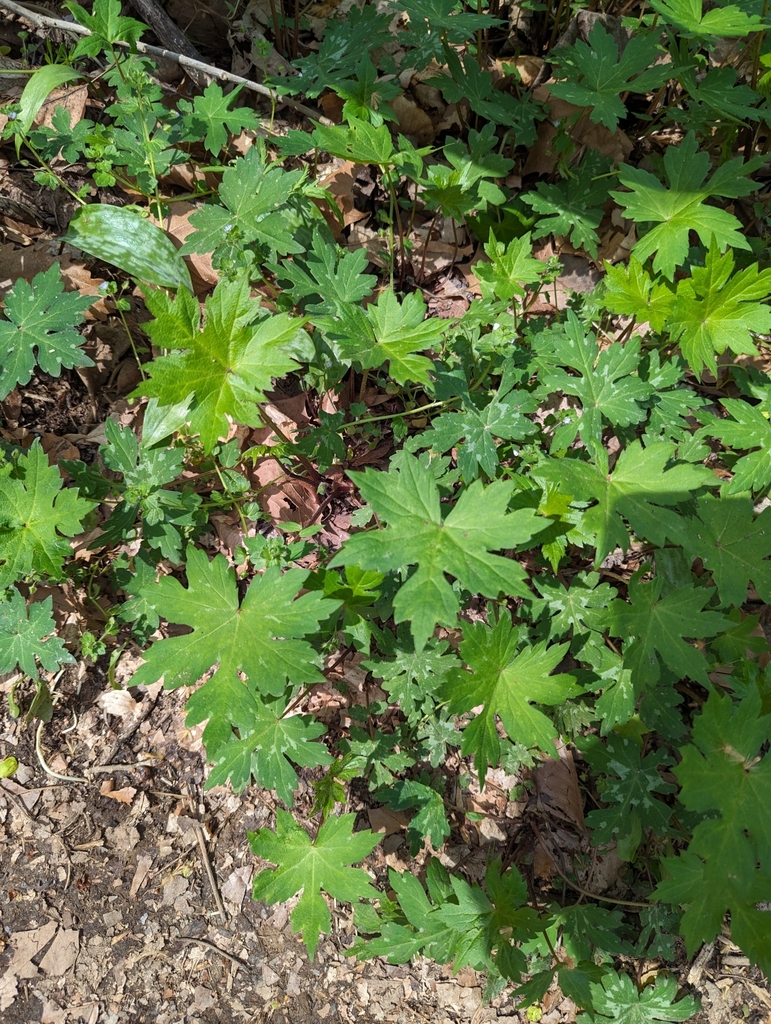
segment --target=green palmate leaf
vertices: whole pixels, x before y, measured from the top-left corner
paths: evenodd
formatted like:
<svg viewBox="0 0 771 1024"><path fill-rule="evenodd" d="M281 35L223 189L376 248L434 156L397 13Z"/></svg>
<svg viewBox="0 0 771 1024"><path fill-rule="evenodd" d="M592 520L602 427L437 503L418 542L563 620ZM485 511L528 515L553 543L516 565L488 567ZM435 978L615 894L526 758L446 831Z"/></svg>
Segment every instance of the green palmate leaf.
<svg viewBox="0 0 771 1024"><path fill-rule="evenodd" d="M607 198L607 182L603 177L609 166L608 160L595 159L590 152L574 175L557 184L538 182L534 191L521 196L522 201L538 213L548 215L539 218L537 228L533 233L534 239L550 234L567 237L575 247L583 247L596 258L599 239L597 231L603 216L603 205Z"/></svg>
<svg viewBox="0 0 771 1024"><path fill-rule="evenodd" d="M326 89L334 89L339 81L353 75L360 64L363 53L374 52L392 41L392 35L387 29L392 16L367 4L363 9L352 8L344 20L329 20L326 24L318 53L310 51L308 55L291 63L300 73L291 77L273 78L273 82L280 92L301 93L306 97L316 98Z"/></svg>
<svg viewBox="0 0 771 1024"><path fill-rule="evenodd" d="M604 736L609 734L615 726L626 724L634 715L639 695L635 690L629 669L625 667L622 657L607 649L587 644L581 651L579 656L583 658L590 664L598 680L591 682L591 689L596 690L602 688L602 693L595 703L595 713L601 719L600 734Z"/></svg>
<svg viewBox="0 0 771 1024"><path fill-rule="evenodd" d="M82 522L94 504L79 498L77 488L62 489L62 479L58 470L49 463L37 438L31 448L17 458L0 465L0 587L5 587L30 575L60 577L64 560L73 551L67 538L80 533Z"/></svg>
<svg viewBox="0 0 771 1024"><path fill-rule="evenodd" d="M276 832L266 828L248 834L251 849L256 856L275 864L278 868L261 871L254 880L253 897L271 904L287 900L302 892L301 898L291 914L293 931L301 931L309 956L313 958L321 933L329 931L332 917L321 891L327 892L334 899L356 903L361 898L373 898L379 896L365 871L347 866L368 856L379 841L379 837L368 831L352 833L356 814L330 817L320 828L313 843L305 830L294 822L290 814L280 809L276 811Z"/></svg>
<svg viewBox="0 0 771 1024"><path fill-rule="evenodd" d="M684 35L698 38L721 37L743 37L752 32L759 31L767 26L757 14L749 15L738 5L727 5L713 8L705 13L703 0L651 0L651 6L661 17L665 23L677 27Z"/></svg>
<svg viewBox="0 0 771 1024"><path fill-rule="evenodd" d="M726 445L738 450L760 449L739 459L735 465L733 478L723 486L723 493L728 495L746 491L759 491L771 484L771 422L759 407L751 405L746 401L726 398L720 402L732 418L724 420L702 412L700 418L710 436L718 438Z"/></svg>
<svg viewBox="0 0 771 1024"><path fill-rule="evenodd" d="M670 313L674 300L674 292L665 282L657 280L645 270L637 259L632 256L627 264L612 265L605 262L605 276L598 289L600 301L603 307L611 312L626 316L633 316L638 322L648 322L654 331L661 331Z"/></svg>
<svg viewBox="0 0 771 1024"><path fill-rule="evenodd" d="M597 958L633 953L633 948L619 933L626 929L621 912L594 904L583 904L579 903L563 907L553 904L550 908L553 918L553 933L555 937L558 930L562 932L562 943L570 958L580 962L591 961L594 954Z"/></svg>
<svg viewBox="0 0 771 1024"><path fill-rule="evenodd" d="M692 434L692 416L708 402L691 388L675 386L682 381L685 365L680 358L668 359L662 365L658 351L652 349L643 359L639 373L655 389L650 401L651 412L647 427L647 434L653 437L661 435L678 443L681 456L689 462L701 461L708 453L701 446L700 435ZM645 443L650 443L648 436Z"/></svg>
<svg viewBox="0 0 771 1024"><path fill-rule="evenodd" d="M688 252L690 231L695 231L704 246L716 245L722 253L729 247L749 249L750 245L742 231L741 221L727 211L705 204L711 196L736 197L748 194L758 187L747 177L759 166L757 158L746 162L740 157L730 160L715 171L709 181L705 182L710 166L709 154L699 150L694 132L690 132L677 146L669 146L664 154L663 164L667 187L648 171L626 165L619 170L619 180L631 191L610 193L636 223L657 224L638 241L632 252L642 263L655 253L653 268L672 281L676 268L685 262Z"/></svg>
<svg viewBox="0 0 771 1024"><path fill-rule="evenodd" d="M595 564L599 564L616 545L626 550L629 543L629 533L622 520L627 519L637 537L664 547L668 538L677 543L686 543L688 536L688 524L672 507L691 498L694 492L714 484L715 476L704 467L674 462L675 445L666 441L652 441L646 449L636 439L623 450L611 475L607 471L607 460L604 451L598 465L567 458L545 462L538 466L537 474L577 500L598 502L586 511L583 522L584 529L597 534Z"/></svg>
<svg viewBox="0 0 771 1024"><path fill-rule="evenodd" d="M449 70L449 74L427 80L425 84L437 87L449 102L457 103L466 99L474 113L494 124L507 127L516 135L517 143L526 146L532 145L536 138L535 121L544 117L543 107L528 92L520 98L496 89L491 72L481 68L475 55L466 52L462 60L445 39L443 43L443 59Z"/></svg>
<svg viewBox="0 0 771 1024"><path fill-rule="evenodd" d="M490 478L494 478L500 464L496 439L521 441L531 436L538 429L526 416L538 408L537 398L525 391L518 389L507 393L499 389L490 402L482 407L476 395L467 399L461 412L443 413L432 422L430 430L425 431L420 437L421 447L428 447L442 454L458 445L458 464L463 480L469 483L478 477L480 469ZM463 437L463 444L458 444Z"/></svg>
<svg viewBox="0 0 771 1024"><path fill-rule="evenodd" d="M133 210L110 205L90 204L80 208L72 218L65 239L74 246L123 270L138 280L163 288L177 289L183 287L193 292L188 269L170 238L157 226Z"/></svg>
<svg viewBox="0 0 771 1024"><path fill-rule="evenodd" d="M409 14L412 30L417 36L421 29L427 29L429 34L440 40L445 36L450 42L463 44L478 31L500 25L500 19L493 16L458 10L453 0L405 0L404 8ZM414 43L410 39L409 46ZM439 50L434 55L438 57Z"/></svg>
<svg viewBox="0 0 771 1024"><path fill-rule="evenodd" d="M490 179L504 178L513 168L514 161L500 153L494 124L489 123L479 131L470 129L468 133L467 146L458 140L449 140L444 147L443 154L451 166L459 174L458 183L469 192L476 192L478 197L477 201L482 208L500 194L500 202L504 201L505 196Z"/></svg>
<svg viewBox="0 0 771 1024"><path fill-rule="evenodd" d="M33 602L28 609L25 600L14 587L0 602L0 673L13 673L18 666L25 675L35 677L39 674L38 663L48 672L55 672L60 664L74 663L74 659L64 647L62 640L56 636L56 626L52 616L52 600L50 596L41 601Z"/></svg>
<svg viewBox="0 0 771 1024"><path fill-rule="evenodd" d="M458 664L456 655L448 651L449 644L445 641L429 641L422 651L416 651L404 627L400 627L398 639L399 643L394 657L389 659L371 658L361 663L362 667L371 672L388 694L393 703L398 703L401 710L410 718L438 688L446 674Z"/></svg>
<svg viewBox="0 0 771 1024"><path fill-rule="evenodd" d="M260 699L249 686L231 676L219 682L217 687L204 686L191 697L187 705L187 724L192 725L209 720L203 734L208 759L215 763L206 781L206 789L230 782L236 792L240 792L255 778L259 785L274 790L287 805L292 806L293 792L298 785L297 774L290 761L307 768L331 764L333 759L324 746L313 741L325 733L325 727L307 715L294 715L283 717L287 707L286 697Z"/></svg>
<svg viewBox="0 0 771 1024"><path fill-rule="evenodd" d="M527 898L527 888L519 872L513 867L501 875L499 860L490 863L485 876L486 892L456 877L449 877L436 860L431 860L425 873L431 901L419 881L411 875L389 871L389 882L396 895L406 924L389 921L379 924L380 938L359 945L352 951L365 958L382 954L392 963L404 963L420 951L440 962L454 961L455 972L468 964L478 970L493 971L517 982L527 966L524 955L512 942L530 938L548 923L548 918L540 918L535 911L523 906Z"/></svg>
<svg viewBox="0 0 771 1024"><path fill-rule="evenodd" d="M304 305L310 315L334 315L339 304L357 304L372 293L376 279L365 272L368 262L367 252L364 247L351 252L340 249L334 241L326 238L322 228L314 227L312 249L301 257L295 256L293 262L284 262L271 268L280 280L287 279L293 285L293 297L296 304L299 299L313 298L315 303Z"/></svg>
<svg viewBox="0 0 771 1024"><path fill-rule="evenodd" d="M115 507L110 518L105 524L103 537L112 541L122 541L133 528L137 514L142 513L142 536L149 548L161 550L163 556L176 563L181 561L184 536L205 520L200 512L201 498L190 489L174 490L163 488L162 484L174 481L181 473L186 455L182 447L150 447L144 444L140 445L136 436L129 428L119 428L113 419L108 419L105 426L105 434L109 443L101 448L104 460L108 468L123 475L123 484L116 487L123 492L123 501Z"/></svg>
<svg viewBox="0 0 771 1024"><path fill-rule="evenodd" d="M589 1024L605 1024L609 1020L617 1024L655 1024L659 1022L680 1022L688 1020L700 1010L700 1003L691 996L686 996L676 1002L677 981L672 977L659 976L654 985L645 987L640 993L630 977L612 972L605 976L600 984L592 984L591 988L594 1011L585 1017Z"/></svg>
<svg viewBox="0 0 771 1024"><path fill-rule="evenodd" d="M30 284L23 279L17 280L12 290L4 298L6 320L0 321L0 400L4 399L19 384L29 383L36 364L46 373L58 377L63 367L94 366L93 362L81 349L84 340L75 328L83 322L83 313L92 303L92 297L73 293L63 294L63 285L58 264L53 264L47 271L37 274Z"/></svg>
<svg viewBox="0 0 771 1024"><path fill-rule="evenodd" d="M85 56L97 57L103 49L109 52L113 43L122 41L134 45L148 27L134 19L122 16L120 0L95 0L93 7L93 14L89 14L82 6L74 2L70 2L65 5L73 15L76 21L90 30L91 35L80 39L73 54L73 58Z"/></svg>
<svg viewBox="0 0 771 1024"><path fill-rule="evenodd" d="M589 632L604 632L608 623L608 607L615 592L607 583L600 583L600 574L580 572L572 579L569 589L558 579L544 575L537 577L532 581L544 600L535 604L533 618L537 619L545 612L548 617L549 639L561 638L570 631L574 638Z"/></svg>
<svg viewBox="0 0 771 1024"><path fill-rule="evenodd" d="M569 48L557 52L562 74L570 79L566 82L557 82L549 88L553 94L575 105L589 107L591 120L604 125L612 132L616 131L619 119L627 114L621 96L630 92L642 94L658 87L671 75L667 66L652 66L661 52L656 33L633 35L619 58L618 43L597 21L588 37L588 45L578 38Z"/></svg>
<svg viewBox="0 0 771 1024"><path fill-rule="evenodd" d="M373 735L363 729L352 726L350 730L350 740L341 740L341 747L355 765L357 777L367 778L371 776L370 790L379 785L391 785L394 781L394 774L402 773L416 762L411 751L401 749L406 745L400 742L400 732L385 733L381 730L375 730Z"/></svg>
<svg viewBox="0 0 771 1024"><path fill-rule="evenodd" d="M528 896L526 883L517 869L513 866L501 875L499 861L493 861L488 867L485 876L486 892L476 885L472 886L457 876L449 876L456 901L445 900L437 909L438 917L457 933L454 967L456 971L467 965L481 971L493 963L492 953L497 950L495 966L502 975L512 981L518 981L527 968L527 961L521 950L512 944L511 939L518 940L529 938L548 923L548 918L540 918L536 910L523 906Z"/></svg>
<svg viewBox="0 0 771 1024"><path fill-rule="evenodd" d="M372 470L353 476L364 499L387 524L386 529L352 536L330 565L355 565L384 572L415 564L419 566L397 593L393 601L396 622L410 621L417 652L422 650L437 623L454 627L460 604L459 596L445 576L452 574L467 590L494 598L500 593L526 596L525 574L518 562L490 553L524 544L548 525L527 508L507 513L512 486L501 480L485 488L479 480L468 486L445 518L434 476L415 457L405 456L400 462L400 469L385 473Z"/></svg>
<svg viewBox="0 0 771 1024"><path fill-rule="evenodd" d="M573 966L555 967L532 974L530 980L523 985L517 987L516 996L522 1000L521 1005L526 1006L540 1002L551 986L555 978L563 994L574 1001L576 1005L588 1010L592 1009L591 983L600 981L604 972L602 968L591 962L586 961L577 963Z"/></svg>
<svg viewBox="0 0 771 1024"><path fill-rule="evenodd" d="M332 317L318 317L315 321L325 332L337 355L343 360L357 362L364 368L380 367L388 361L390 377L402 384L413 381L428 385L430 381L431 360L415 353L429 349L439 344L450 323L438 318L425 318L426 304L419 292L408 293L401 303L393 290L389 288L382 291L377 303L372 303L365 309L347 302L336 304L336 315Z"/></svg>
<svg viewBox="0 0 771 1024"><path fill-rule="evenodd" d="M450 886L447 875L436 860L430 860L427 871L427 881L432 902L418 879L410 873L399 874L393 870L389 869L389 883L396 896L407 924L388 921L379 925L380 937L360 945L352 951L366 959L376 956L385 956L391 964L405 963L420 951L441 963L446 962L452 958L457 935L453 927L439 918L438 909Z"/></svg>
<svg viewBox="0 0 771 1024"><path fill-rule="evenodd" d="M629 584L630 604L620 600L614 601L610 609L610 633L615 636L635 639L624 646L624 665L631 670L636 688L653 687L660 677L660 661L667 665L679 678L689 678L708 686L707 663L703 654L683 639L714 636L727 626L724 615L702 610L713 594L707 588L680 587L661 597L664 580L659 575L647 584L641 581L647 566L631 577Z"/></svg>
<svg viewBox="0 0 771 1024"><path fill-rule="evenodd" d="M143 593L149 605L167 621L191 627L193 632L158 641L144 655L145 661L134 677L136 682L153 682L164 678L166 688L194 685L216 665L216 671L204 685L210 707L220 692L224 693L218 704L224 717L228 716L228 699L235 693L232 684L245 676L250 691L264 695L282 696L288 683L293 686L322 680L319 656L303 637L317 631L319 626L338 605L313 592L296 597L308 574L300 570L290 570L282 576L279 567L268 568L262 576L255 577L240 604L235 574L221 554L209 562L204 551L188 548L187 588L168 575Z"/></svg>
<svg viewBox="0 0 771 1024"><path fill-rule="evenodd" d="M219 83L211 82L202 95L195 97L192 103L183 99L179 100L178 107L184 116L185 138L196 141L202 139L207 150L216 156L227 145L228 133L235 135L243 129L256 130L259 126L259 121L254 111L248 107L233 108L233 103L243 88L243 84L238 86L225 97Z"/></svg>
<svg viewBox="0 0 771 1024"><path fill-rule="evenodd" d="M156 569L154 561L147 553L140 551L130 564L126 555L119 556L114 565L113 571L116 584L129 596L117 610L117 617L120 621L132 623L132 631L143 647L159 625L161 620L148 599L152 591L156 576Z"/></svg>
<svg viewBox="0 0 771 1024"><path fill-rule="evenodd" d="M619 848L631 837L635 828L651 829L658 835L666 835L673 808L655 797L653 793L666 794L674 792L677 787L663 781L659 768L672 763L666 750L657 750L642 758L640 747L630 738L610 734L604 744L597 735L576 740L577 745L593 769L605 778L601 798L606 807L587 814L586 823L592 830L592 844L596 846L615 842ZM634 850L630 850L630 860L634 858Z"/></svg>
<svg viewBox="0 0 771 1024"><path fill-rule="evenodd" d="M767 974L771 969L771 914L756 907L759 902L767 899L771 884L771 817L766 813L771 797L771 760L766 751L771 729L771 715L762 715L759 690L751 686L739 704L713 691L694 725L691 743L681 750L682 761L675 770L681 785L680 799L687 808L707 818L696 825L688 851L679 857L663 861L668 876L654 892L657 899L688 907L680 925L691 955L701 942L710 942L721 930L726 912L730 912L732 937Z"/></svg>
<svg viewBox="0 0 771 1024"><path fill-rule="evenodd" d="M443 152L450 166L442 164L431 164L426 169L426 185L421 197L429 210L441 210L443 215L461 221L473 211L484 212L490 203L497 208L505 202L506 195L491 179L504 177L513 168L513 161L497 153L497 141L494 124L490 122L479 132L469 130L468 146L457 140L450 140L445 146Z"/></svg>
<svg viewBox="0 0 771 1024"><path fill-rule="evenodd" d="M190 216L190 223L197 229L188 238L180 250L181 254L214 252L222 246L244 247L255 241L280 254L303 252L303 246L293 238L292 221L286 208L292 198L302 190L306 175L304 170L285 172L279 163L268 163L265 145L259 140L250 148L245 157L239 158L223 173L218 195L220 205L208 204Z"/></svg>
<svg viewBox="0 0 771 1024"><path fill-rule="evenodd" d="M439 850L450 835L450 828L441 794L431 787L417 780L393 781L388 787L377 792L376 797L393 810L416 810L409 823L407 831L407 840L414 857L424 846L427 838L435 850Z"/></svg>
<svg viewBox="0 0 771 1024"><path fill-rule="evenodd" d="M305 336L301 330L305 321L286 314L266 316L258 301L251 298L249 282L243 277L235 281L220 282L212 295L207 299L205 320L202 328L199 302L184 289L172 300L161 291L147 296L147 304L155 318L146 328L157 347L172 350L172 354L156 358L150 365L150 378L133 394L155 396L162 406L172 406L194 396L188 420L191 430L200 434L205 450L210 453L219 439L227 435L230 419L242 424L257 425L260 421L256 405L263 397L263 390L270 387L273 378L282 376L297 365L296 356Z"/></svg>
<svg viewBox="0 0 771 1024"><path fill-rule="evenodd" d="M333 86L336 93L344 100L342 115L345 120L353 117L368 121L375 126L381 126L386 121L395 121L396 117L388 106L388 102L402 93L398 82L391 80L378 80L378 72L367 51L360 60L355 72L356 76L355 80L339 80Z"/></svg>
<svg viewBox="0 0 771 1024"><path fill-rule="evenodd" d="M768 297L771 286L771 269L760 272L757 263L733 274L734 258L730 250L722 256L714 241L707 255L705 268L693 267L691 278L678 282L675 300L667 321L667 327L673 339L679 342L682 353L692 370L698 373L705 367L714 367L715 353L721 354L728 348L736 354L755 354L757 350L750 334L767 333L771 328L771 307L760 303Z"/></svg>
<svg viewBox="0 0 771 1024"><path fill-rule="evenodd" d="M771 509L765 509L759 516L755 517L752 499L745 495L734 495L720 499L706 496L697 502L697 519L690 521L684 544L689 557L701 557L706 569L711 571L723 606L739 607L746 601L748 584L751 580L763 602L771 602L771 563L767 560L771 552Z"/></svg>
<svg viewBox="0 0 771 1024"><path fill-rule="evenodd" d="M141 499L163 484L174 480L180 473L185 461L186 454L183 448L160 447L152 448L140 443L135 433L127 427L120 427L113 418L108 418L105 424L105 434L108 444L100 446L107 468L123 475L129 500Z"/></svg>
<svg viewBox="0 0 771 1024"><path fill-rule="evenodd" d="M681 71L678 77L682 86L688 91L691 100L686 111L669 111L673 117L699 129L710 131L716 120L739 122L754 121L768 118L768 112L759 107L759 93L748 85L737 83L737 71L731 67L711 68L705 74L695 66Z"/></svg>
<svg viewBox="0 0 771 1024"><path fill-rule="evenodd" d="M480 262L475 265L475 274L479 280L483 298L489 300L497 298L508 302L516 296L521 297L525 295L524 285L533 284L539 282L545 271L544 264L532 256L531 234L529 232L506 245L498 241L491 229L489 242L485 244L485 252L491 261L491 264Z"/></svg>
<svg viewBox="0 0 771 1024"><path fill-rule="evenodd" d="M535 747L555 757L554 740L558 733L550 719L532 704L556 705L581 692L573 676L566 674L550 675L564 657L568 644L547 646L544 642L519 650L523 640L518 630L504 614L492 629L482 623L464 624L460 654L472 673L456 670L450 673L441 691L453 714L462 714L481 704L485 708L463 731L462 754L473 753L482 786L489 767L499 765L501 745L496 723L498 714L510 739L527 747Z"/></svg>
<svg viewBox="0 0 771 1024"><path fill-rule="evenodd" d="M330 155L362 164L373 164L384 168L393 162L395 152L390 131L386 125L375 126L366 121L352 116L345 127L316 125L313 134L313 141L318 149L326 150Z"/></svg>
<svg viewBox="0 0 771 1024"><path fill-rule="evenodd" d="M95 126L89 119L84 118L71 125L72 115L64 106L57 106L51 118L50 124L39 125L30 134L30 139L37 150L44 158L50 161L60 153L68 163L74 163L78 160Z"/></svg>
<svg viewBox="0 0 771 1024"><path fill-rule="evenodd" d="M653 386L636 375L640 360L640 338L634 336L624 345L616 343L600 351L595 333L586 333L576 314L569 310L564 330L544 332L542 343L536 337L534 344L538 362L544 367L539 379L542 388L549 394L557 391L578 397L581 403L581 415L556 428L551 447L552 451L567 450L578 433L591 453L599 453L602 446L603 419L618 427L624 427L641 422L647 415L646 403L653 393ZM558 366L566 366L579 372L580 376L571 376Z"/></svg>
<svg viewBox="0 0 771 1024"><path fill-rule="evenodd" d="M726 664L744 664L748 654L759 654L769 650L769 646L762 629L758 629L761 617L749 615L744 616L740 608L733 608L727 616L727 620L734 624L727 628L712 641L711 646L717 653L719 660Z"/></svg>

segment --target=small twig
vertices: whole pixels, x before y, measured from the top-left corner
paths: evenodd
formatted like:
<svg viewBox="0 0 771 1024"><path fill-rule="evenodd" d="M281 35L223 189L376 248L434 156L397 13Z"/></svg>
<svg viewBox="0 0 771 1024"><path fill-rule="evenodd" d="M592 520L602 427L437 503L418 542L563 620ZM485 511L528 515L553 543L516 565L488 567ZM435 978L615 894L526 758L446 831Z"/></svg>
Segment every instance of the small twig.
<svg viewBox="0 0 771 1024"><path fill-rule="evenodd" d="M41 746L41 740L43 728L45 723L41 720L36 731L35 748L40 764L44 771L49 775L63 782L80 783L84 784L88 782L87 778L71 776L59 773L50 768L46 762Z"/></svg>
<svg viewBox="0 0 771 1024"><path fill-rule="evenodd" d="M265 86L227 71L161 47L154 46L137 41L134 45L139 53L170 60L183 67L207 74L218 80L242 85L245 89L267 97L274 103L283 103L308 117L330 127L333 123L319 112L286 96L280 96ZM25 20L36 29L55 29L76 35L87 36L93 35L90 30L79 24L45 16L26 8L12 0L0 0L0 8ZM127 48L128 44L117 42L116 46Z"/></svg>
<svg viewBox="0 0 771 1024"><path fill-rule="evenodd" d="M225 958L238 967L248 967L248 962L233 955L225 951L212 942L205 938L190 936L180 936L179 941L187 943L198 943L208 948L217 954Z"/></svg>
<svg viewBox="0 0 771 1024"><path fill-rule="evenodd" d="M10 797L17 807L30 822L35 823L36 819L29 811L25 805L22 798L13 792L0 782L0 793L2 793L3 797Z"/></svg>
<svg viewBox="0 0 771 1024"><path fill-rule="evenodd" d="M692 986L698 988L703 974L715 950L715 941L704 944L699 952L694 959L686 979L687 983Z"/></svg>
<svg viewBox="0 0 771 1024"><path fill-rule="evenodd" d="M142 703L140 714L134 718L127 728L121 731L114 742L101 760L102 765L111 764L118 753L134 735L140 726L151 714L159 697L160 691L156 691L153 696L148 692ZM98 769L92 767L91 773Z"/></svg>
<svg viewBox="0 0 771 1024"><path fill-rule="evenodd" d="M204 828L202 824L196 823L196 831L202 858L204 866L215 901L218 912L223 922L227 922L227 914L221 897L218 888L216 879L214 874L204 836Z"/></svg>
<svg viewBox="0 0 771 1024"><path fill-rule="evenodd" d="M64 884L64 891L66 891L69 887L72 874L72 862L69 851L63 839L57 833L52 833L51 838L60 844L64 852L67 864L66 877Z"/></svg>
<svg viewBox="0 0 771 1024"><path fill-rule="evenodd" d="M113 773L123 771L128 771L138 767L157 766L158 762L157 758L153 759L149 759L123 764L100 765L87 769L89 775L93 775L103 773ZM180 794L173 794L177 796Z"/></svg>

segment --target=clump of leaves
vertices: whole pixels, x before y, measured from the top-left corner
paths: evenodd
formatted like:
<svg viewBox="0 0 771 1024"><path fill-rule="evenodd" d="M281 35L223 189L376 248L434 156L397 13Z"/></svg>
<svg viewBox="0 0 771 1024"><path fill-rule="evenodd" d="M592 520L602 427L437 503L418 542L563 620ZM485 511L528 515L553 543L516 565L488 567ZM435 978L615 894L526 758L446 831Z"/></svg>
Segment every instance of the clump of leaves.
<svg viewBox="0 0 771 1024"><path fill-rule="evenodd" d="M698 1007L664 975L642 989L610 966L613 956L672 958L678 933L691 951L725 929L768 972L771 844L767 822L771 670L763 667L757 602L771 602L770 376L729 363L726 355L758 358L769 330L768 218L762 202L737 204L757 189L753 131L768 121L764 92L722 63L718 41L765 29L761 17L728 4L707 12L689 0L655 0L630 35L595 21L586 37L543 52L555 72L548 99L537 99L520 80L521 65L493 68L484 49L498 20L444 0L409 0L401 23L371 5L327 26L317 51L298 58L278 88L313 98L330 89L343 100L343 123L261 139L233 158L231 136L264 127L216 83L170 110L146 57L127 52L144 30L112 0L95 0L92 13L70 6L89 31L70 59L103 56L114 100L96 125L57 110L48 126L31 127L50 86L82 73L64 65L36 73L3 132L40 163L39 183L66 187L81 204L67 238L143 285L149 318L138 399L146 399L141 433L108 417L96 461L51 465L39 441L9 427L0 446L0 670L34 676L39 710L52 711L46 676L71 658L36 587L84 575L71 541L81 532L114 563L107 591L91 576L88 597L115 603L110 623L130 624L145 657L132 682L189 687L188 724L203 724L210 786L260 784L291 809L301 782L316 794L309 823L284 810L248 839L261 864L253 895L270 903L299 898L290 918L312 957L332 922L327 898L353 903L358 955L404 963L417 954L487 973L489 995L512 983L523 1000L539 1001L555 979L594 1023L686 1020ZM595 805L585 813L590 846L615 850L634 898L614 908L568 894L593 882L564 854L565 890L536 910L519 869L494 857L474 883L430 855L484 817L463 791L530 770L573 742ZM8 291L0 331L0 401L38 377L90 365L79 330L89 300L65 292L56 267ZM453 319L432 315L433 281L409 254L419 223L429 246L439 225L460 245L464 224L485 243L473 266L479 297ZM425 878L391 871L385 896L362 866L379 840L340 809L350 789L393 813L413 855L425 851ZM560 301L559 263L536 258L532 241L556 235L593 258L620 259L605 225L634 225L632 258L610 266L596 291ZM434 151L393 130L402 90L455 104L457 132ZM581 111L553 118L554 96L585 110L599 132L644 131L647 164L575 155ZM204 161L206 179L181 254L160 226L174 199L171 168ZM316 516L277 524L260 477L266 461L317 503ZM547 115L554 169L519 195L516 179ZM365 208L386 238L387 285L371 248L355 248L345 231ZM330 157L368 170L352 174L353 204L314 180ZM209 253L221 279L200 303L183 259ZM300 431L275 425L265 405L301 395ZM146 210L90 202L90 190L122 184ZM100 657L113 641L109 632L80 646ZM87 167L92 179L68 182L67 161ZM413 78L435 60L428 82Z"/></svg>

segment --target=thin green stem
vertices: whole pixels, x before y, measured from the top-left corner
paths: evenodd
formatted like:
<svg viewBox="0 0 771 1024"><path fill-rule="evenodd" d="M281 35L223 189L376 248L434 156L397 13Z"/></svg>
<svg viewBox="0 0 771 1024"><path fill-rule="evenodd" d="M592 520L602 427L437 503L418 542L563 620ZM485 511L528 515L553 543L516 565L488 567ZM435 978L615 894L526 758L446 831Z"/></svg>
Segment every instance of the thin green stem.
<svg viewBox="0 0 771 1024"><path fill-rule="evenodd" d="M414 409L374 416L361 418L341 425L337 430L341 432L363 425L371 423L384 421L407 416L414 416L431 409L445 406L460 399L453 398L445 400L436 401Z"/></svg>

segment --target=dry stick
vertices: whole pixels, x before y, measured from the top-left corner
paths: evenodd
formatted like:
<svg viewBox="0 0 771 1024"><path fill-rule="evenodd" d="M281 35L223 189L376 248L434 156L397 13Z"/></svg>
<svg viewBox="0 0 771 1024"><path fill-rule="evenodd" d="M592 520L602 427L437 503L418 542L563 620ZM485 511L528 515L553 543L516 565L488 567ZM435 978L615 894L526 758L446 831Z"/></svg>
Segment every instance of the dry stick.
<svg viewBox="0 0 771 1024"><path fill-rule="evenodd" d="M173 47L176 52L196 60L202 61L203 57L200 53L161 6L154 0L129 0L130 5L134 8L143 22L152 28L158 40L166 46Z"/></svg>
<svg viewBox="0 0 771 1024"><path fill-rule="evenodd" d="M179 942L190 943L198 943L208 948L217 954L225 958L238 967L249 967L248 961L235 956L227 952L212 942L207 939L202 937L186 936L179 936Z"/></svg>
<svg viewBox="0 0 771 1024"><path fill-rule="evenodd" d="M334 123L316 111L288 97L280 97L272 90L258 83L178 53L137 41L135 45L138 52L171 60L183 67L208 74L215 79L241 85L247 90L269 98L272 102L283 103L308 117L330 127ZM77 35L86 36L92 35L90 30L81 25L41 15L26 8L13 0L0 0L0 8L25 20L36 29L55 29ZM127 48L128 44L120 42L114 45Z"/></svg>
<svg viewBox="0 0 771 1024"><path fill-rule="evenodd" d="M201 823L196 823L195 828L201 853L201 857L203 862L219 915L225 924L227 921L227 914L221 896L219 892L215 875L211 863L204 835L204 827Z"/></svg>

